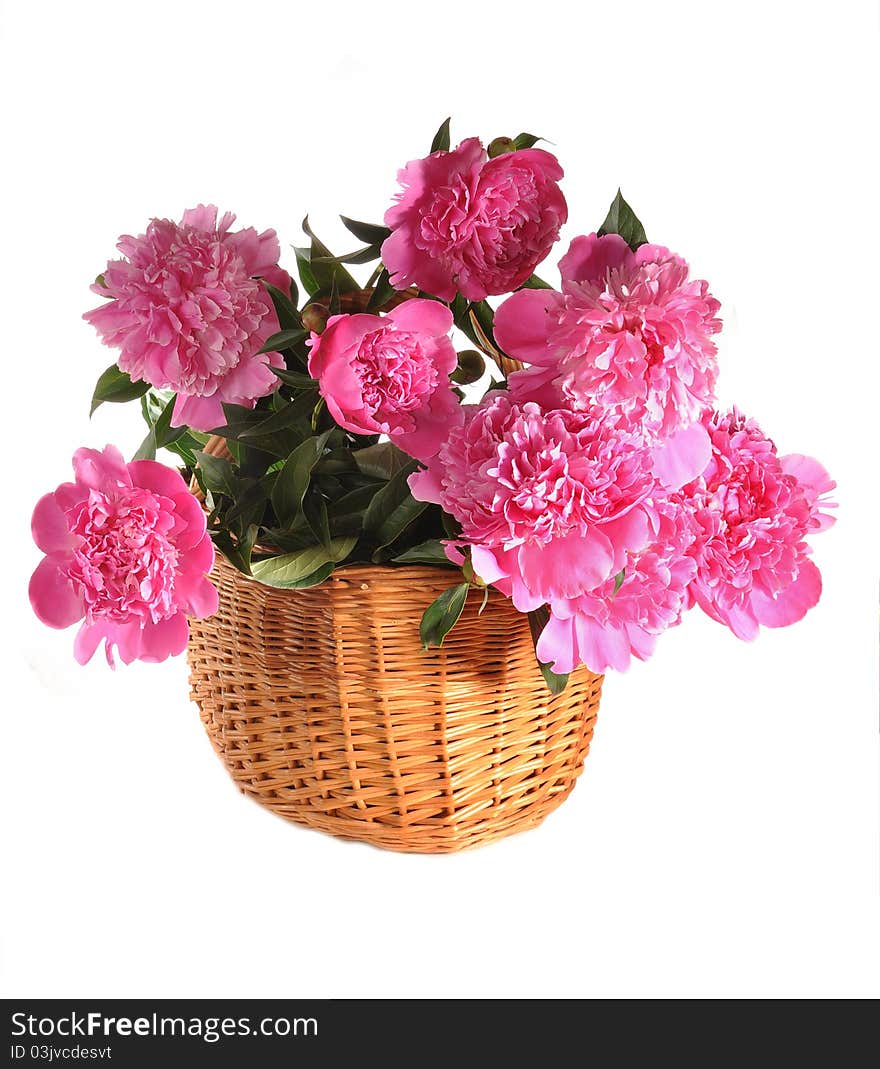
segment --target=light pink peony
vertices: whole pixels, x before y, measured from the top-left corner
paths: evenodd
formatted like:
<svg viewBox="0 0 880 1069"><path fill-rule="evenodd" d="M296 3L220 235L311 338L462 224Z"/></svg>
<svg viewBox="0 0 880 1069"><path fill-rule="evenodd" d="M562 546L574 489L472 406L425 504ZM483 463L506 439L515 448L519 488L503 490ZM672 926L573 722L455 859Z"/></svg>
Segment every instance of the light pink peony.
<svg viewBox="0 0 880 1069"><path fill-rule="evenodd" d="M385 215L385 223L394 233L382 245L382 256L394 286L401 290L411 285L445 300L452 300L458 292L474 302L489 295L509 292L522 285L548 253L567 218L567 204L557 184L564 174L554 155L539 149L526 149L503 154L491 160L478 139L470 137L450 152L441 151L407 164L397 175L403 191Z"/></svg>
<svg viewBox="0 0 880 1069"><path fill-rule="evenodd" d="M536 403L516 404L503 392L488 393L479 406L466 406L463 426L455 427L426 470L410 477L410 486L417 499L437 502L461 524L463 544L469 545L474 571L487 583L494 583L522 611L577 597L595 588L624 566L628 552L640 549L649 541L650 515L646 501L655 484L650 468L651 458L637 435L591 413L562 410L543 411Z"/></svg>
<svg viewBox="0 0 880 1069"><path fill-rule="evenodd" d="M151 460L126 463L116 447L108 446L102 452L81 448L73 456L75 480L42 497L35 508L31 528L37 545L46 555L32 575L29 590L31 603L38 617L51 627L64 628L83 620L73 648L77 661L87 663L103 639L111 667L115 645L125 664L137 659L155 662L184 651L189 632L186 614L202 618L217 611L218 592L206 577L214 562L214 547L206 532L205 515L177 472Z"/></svg>
<svg viewBox="0 0 880 1069"><path fill-rule="evenodd" d="M666 438L696 422L713 402L717 374L716 347L711 336L720 330L719 303L708 293L707 282L690 279L687 262L661 246L643 245L634 253L619 234L577 237L560 263L562 291L524 290L514 294L499 307L495 319L495 336L500 346L511 355L534 366L510 377L513 395L536 397L546 404L555 402L580 409L595 405L619 414L655 437Z"/></svg>
<svg viewBox="0 0 880 1069"><path fill-rule="evenodd" d="M341 427L358 434L386 434L402 449L422 461L434 456L451 428L459 419L459 404L448 375L457 364L457 355L448 335L454 320L449 308L432 300L412 299L402 303L385 316L362 314L332 316L322 334L312 334L309 373L319 381L319 388L331 414Z"/></svg>
<svg viewBox="0 0 880 1069"><path fill-rule="evenodd" d="M727 625L740 639L753 639L762 624L773 628L797 622L818 600L821 593L821 574L808 556L807 535L827 528L834 521L823 509L833 506L822 498L837 485L817 461L800 455L778 457L775 445L753 421L734 408L731 412L705 417L712 445L712 458L703 475L683 489L679 499L694 515L698 536L691 551L697 563L697 573L690 588L694 600L714 619Z"/></svg>
<svg viewBox="0 0 880 1069"><path fill-rule="evenodd" d="M180 225L165 219L154 219L140 237L123 236L117 246L124 258L108 262L103 281L92 286L94 292L113 299L84 315L108 345L121 350L117 365L133 379L178 393L171 424L205 431L225 424L222 402L252 407L256 399L272 392L279 383L270 368L284 366L280 353L257 354L269 336L280 328L272 303L258 276L287 291L291 279L278 265L279 245L274 229L259 233L253 228L230 232L235 216L226 212L218 222L216 207L201 205L184 213Z"/></svg>
<svg viewBox="0 0 880 1069"><path fill-rule="evenodd" d="M623 581L616 591L616 577L610 577L594 590L573 599L553 601L551 616L536 646L537 659L551 665L557 673L570 673L578 664L585 664L592 672L603 673L609 669L627 670L632 656L644 660L652 654L659 634L680 622L684 610L689 607L688 588L696 572L696 563L687 552L695 537L694 523L688 510L662 499L654 507L655 532L645 549L627 554Z"/></svg>

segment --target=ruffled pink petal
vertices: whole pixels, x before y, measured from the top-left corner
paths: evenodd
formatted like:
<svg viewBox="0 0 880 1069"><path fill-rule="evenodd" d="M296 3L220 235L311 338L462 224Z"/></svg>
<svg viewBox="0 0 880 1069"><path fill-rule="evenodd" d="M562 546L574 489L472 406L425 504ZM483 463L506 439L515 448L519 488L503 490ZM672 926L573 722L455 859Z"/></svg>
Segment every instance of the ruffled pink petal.
<svg viewBox="0 0 880 1069"><path fill-rule="evenodd" d="M609 540L613 548L612 570L615 574L625 566L627 553L638 552L645 548L651 537L651 531L646 513L640 508L634 508L616 519L602 525L601 531Z"/></svg>
<svg viewBox="0 0 880 1069"><path fill-rule="evenodd" d="M218 208L213 205L205 205L201 204L194 208L186 210L183 214L180 225L189 226L202 230L212 232L217 229L217 222Z"/></svg>
<svg viewBox="0 0 880 1069"><path fill-rule="evenodd" d="M506 578L508 573L491 550L482 546L472 546L471 551L471 561L474 572L485 584L490 585L496 583L499 579Z"/></svg>
<svg viewBox="0 0 880 1069"><path fill-rule="evenodd" d="M178 472L168 466L152 460L135 460L128 465L133 485L147 489L169 498L188 493L186 484Z"/></svg>
<svg viewBox="0 0 880 1069"><path fill-rule="evenodd" d="M772 628L787 626L801 620L808 611L818 603L822 590L821 574L815 564L809 560L803 560L800 565L797 578L774 598L769 598L757 589L752 592L751 605L758 622Z"/></svg>
<svg viewBox="0 0 880 1069"><path fill-rule="evenodd" d="M188 426L200 431L209 431L224 426L226 421L219 395L215 393L207 397L188 396L178 393L171 420L171 426L175 427ZM253 400L249 403L244 402L245 407L253 407Z"/></svg>
<svg viewBox="0 0 880 1069"><path fill-rule="evenodd" d="M495 315L493 328L496 340L503 351L520 360L536 365L555 365L555 356L547 347L548 327L548 312L560 298L555 291L543 289L524 289L515 293L500 305Z"/></svg>
<svg viewBox="0 0 880 1069"><path fill-rule="evenodd" d="M629 641L624 627L615 621L609 620L605 625L601 625L589 616L579 613L573 619L576 633L579 659L592 672L600 674L612 669L619 671L626 671L630 665L631 653Z"/></svg>
<svg viewBox="0 0 880 1069"><path fill-rule="evenodd" d="M189 635L189 626L186 618L181 612L155 624L148 622L142 629L140 641L139 659L149 663L162 662L170 656L176 656L185 650ZM126 660L121 647L120 654Z"/></svg>
<svg viewBox="0 0 880 1069"><path fill-rule="evenodd" d="M610 575L614 562L613 547L608 538L597 530L590 530L583 534L573 533L544 544L539 543L527 544L520 547L518 557L522 578L529 591L544 602L557 598L575 597L597 586Z"/></svg>
<svg viewBox="0 0 880 1069"><path fill-rule="evenodd" d="M77 449L73 458L73 466L77 482L91 489L102 491L111 489L119 485L130 486L131 482L126 463L120 451L114 445L107 445L103 451L86 448Z"/></svg>
<svg viewBox="0 0 880 1069"><path fill-rule="evenodd" d="M218 385L218 394L222 400L238 404L265 396L273 392L278 385L278 380L271 370L271 357L274 357L276 366L283 366L283 361L280 354L266 354L252 356L243 360L222 379Z"/></svg>
<svg viewBox="0 0 880 1069"><path fill-rule="evenodd" d="M418 271L419 285L422 290L448 301L454 300L457 290L455 284L449 279L448 272L439 261L429 259L414 249L409 227L402 226L392 233L383 243L381 249L382 260L389 272L391 285L398 289L405 289L410 285L414 273ZM389 217L386 212L386 226Z"/></svg>
<svg viewBox="0 0 880 1069"><path fill-rule="evenodd" d="M32 575L29 585L29 599L35 613L43 623L53 628L62 629L67 627L81 619L85 611L81 594L77 591L64 570L69 558L59 554L53 554L46 557L40 562Z"/></svg>
<svg viewBox="0 0 880 1069"><path fill-rule="evenodd" d="M695 479L704 472L712 457L712 443L707 430L703 424L695 423L660 441L652 450L654 475L667 489L676 490Z"/></svg>
<svg viewBox="0 0 880 1069"><path fill-rule="evenodd" d="M438 337L447 335L453 327L453 315L450 309L439 302L425 299L415 298L403 302L389 312L385 318L392 320L399 329Z"/></svg>
<svg viewBox="0 0 880 1069"><path fill-rule="evenodd" d="M437 504L442 504L443 486L441 479L441 470L437 467L430 467L423 471L416 472L408 478L408 485L413 495L417 500Z"/></svg>
<svg viewBox="0 0 880 1069"><path fill-rule="evenodd" d="M205 537L206 525L206 514L196 499L187 489L185 493L177 493L173 498L177 523L175 528L174 543L179 552L184 552L193 548Z"/></svg>
<svg viewBox="0 0 880 1069"><path fill-rule="evenodd" d="M61 552L72 549L78 539L70 532L65 514L59 505L55 493L48 493L39 500L32 515L31 528L35 543L45 553Z"/></svg>
<svg viewBox="0 0 880 1069"><path fill-rule="evenodd" d="M602 236L594 234L576 237L572 242L567 253L561 259L559 265L560 273L563 280L577 283L588 282L598 285L603 285L608 271L622 268L633 260L633 253L624 238L616 234L609 234Z"/></svg>
<svg viewBox="0 0 880 1069"><path fill-rule="evenodd" d="M456 396L448 386L442 384L434 393L427 405L413 413L416 423L415 431L401 434L390 431L390 439L409 455L423 462L427 462L437 454L443 444L447 439L452 428L462 424L464 417Z"/></svg>
<svg viewBox="0 0 880 1069"><path fill-rule="evenodd" d="M216 613L219 605L219 595L217 589L206 576L194 572L180 574L175 592L178 603L186 614L201 619L206 618Z"/></svg>

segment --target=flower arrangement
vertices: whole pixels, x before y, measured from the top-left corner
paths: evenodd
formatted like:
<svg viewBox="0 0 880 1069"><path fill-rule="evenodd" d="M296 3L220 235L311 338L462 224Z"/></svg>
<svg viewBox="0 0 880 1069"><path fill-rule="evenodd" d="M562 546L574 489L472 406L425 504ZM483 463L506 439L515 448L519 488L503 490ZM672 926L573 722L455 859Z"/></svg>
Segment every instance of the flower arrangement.
<svg viewBox="0 0 880 1069"><path fill-rule="evenodd" d="M294 251L299 283L282 268L275 230L234 229L235 216L201 204L175 221L155 218L140 236L125 236L91 289L102 301L84 316L116 357L95 386L92 405L139 400L148 433L130 463L113 446L75 451L74 479L41 498L32 517L35 542L44 555L31 580L30 598L40 620L59 629L80 622L74 653L85 664L103 641L108 659L160 661L186 648L189 617L204 618L217 610L217 593L209 579L216 550L256 582L292 590L316 585L352 563L426 564L449 570L449 588L425 609L420 636L424 647L441 645L470 597L494 587L529 617L538 663L554 694L581 663L597 674L649 657L659 636L695 605L743 639L799 620L819 599L822 583L807 539L831 524L827 495L835 485L819 462L798 454L780 455L773 441L738 409L716 411L718 302L681 256L648 241L642 225L619 191L597 232L574 238L561 260L558 289L535 275L568 218L560 164L531 134L451 144L447 119L425 157L405 164L383 226L342 219L362 248L334 256L304 221L308 244ZM367 263L375 267L363 286L348 269ZM155 461L161 449L177 456L179 470ZM226 440L223 454L207 449L210 435Z"/></svg>

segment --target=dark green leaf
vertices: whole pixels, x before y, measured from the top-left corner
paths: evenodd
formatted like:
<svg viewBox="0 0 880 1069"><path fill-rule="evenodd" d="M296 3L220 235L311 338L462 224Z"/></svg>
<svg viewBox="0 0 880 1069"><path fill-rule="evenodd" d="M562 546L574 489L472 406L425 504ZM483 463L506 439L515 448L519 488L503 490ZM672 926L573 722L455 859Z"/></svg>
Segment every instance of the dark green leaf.
<svg viewBox="0 0 880 1069"><path fill-rule="evenodd" d="M328 509L328 519L332 536L353 535L360 534L363 530L365 512L379 488L378 484L359 487L353 490L332 502Z"/></svg>
<svg viewBox="0 0 880 1069"><path fill-rule="evenodd" d="M303 514L310 529L317 541L329 551L331 539L327 506L323 498L317 493L313 491L306 494L302 502Z"/></svg>
<svg viewBox="0 0 880 1069"><path fill-rule="evenodd" d="M302 330L302 322L296 307L287 294L269 282L262 280L264 286L269 294L276 312L281 330L286 331ZM261 351L269 351L265 349Z"/></svg>
<svg viewBox="0 0 880 1069"><path fill-rule="evenodd" d="M565 689L570 678L569 674L559 674L554 672L549 664L538 662L539 668L547 686L552 696L556 696L562 693Z"/></svg>
<svg viewBox="0 0 880 1069"><path fill-rule="evenodd" d="M291 452L277 475L271 496L271 501L280 525L285 526L291 525L301 511L303 500L311 480L312 471L321 457L330 431L306 439Z"/></svg>
<svg viewBox="0 0 880 1069"><path fill-rule="evenodd" d="M640 246L648 242L644 228L630 206L623 198L620 190L618 190L604 222L598 231L599 237L611 233L620 234L634 251Z"/></svg>
<svg viewBox="0 0 880 1069"><path fill-rule="evenodd" d="M224 458L213 456L198 450L195 454L199 468L200 482L204 489L216 494L222 494L235 500L238 488L238 482L234 474L230 461Z"/></svg>
<svg viewBox="0 0 880 1069"><path fill-rule="evenodd" d="M357 221L344 216L340 216L344 225L355 237L369 245L380 245L391 235L391 230L384 226Z"/></svg>
<svg viewBox="0 0 880 1069"><path fill-rule="evenodd" d="M470 587L468 583L461 583L446 590L424 611L420 626L420 636L423 648L440 647L448 633L459 619L464 607Z"/></svg>
<svg viewBox="0 0 880 1069"><path fill-rule="evenodd" d="M358 469L365 474L380 479L388 480L412 463L412 459L398 447L389 441L385 441L354 451L351 455Z"/></svg>
<svg viewBox="0 0 880 1069"><path fill-rule="evenodd" d="M450 127L451 117L448 117L439 127L433 139L430 151L432 153L439 151L449 151L450 147Z"/></svg>
<svg viewBox="0 0 880 1069"><path fill-rule="evenodd" d="M552 289L553 287L538 276L534 274L521 285L520 289L525 289L529 288L534 289Z"/></svg>
<svg viewBox="0 0 880 1069"><path fill-rule="evenodd" d="M313 266L328 264L344 264L359 265L376 261L380 256L380 249L378 245L372 244L348 254L330 257L320 257L312 260Z"/></svg>
<svg viewBox="0 0 880 1069"><path fill-rule="evenodd" d="M318 400L317 392L307 391L271 415L257 423L240 431L237 436L243 440L256 440L265 438L281 431L310 427L312 412ZM264 412L259 414L265 416Z"/></svg>
<svg viewBox="0 0 880 1069"><path fill-rule="evenodd" d="M494 313L490 305L484 300L471 303L469 313L475 317L486 339L493 347L497 348L494 336Z"/></svg>
<svg viewBox="0 0 880 1069"><path fill-rule="evenodd" d="M291 371L279 368L272 368L273 373L284 383L298 389L311 390L315 390L318 384L316 380L303 372Z"/></svg>
<svg viewBox="0 0 880 1069"><path fill-rule="evenodd" d="M311 238L311 244L309 258L309 265L314 279L318 284L319 288L318 292L329 293L335 280L336 285L340 293L352 292L360 288L357 282L345 269L340 263L334 261L332 251L313 233L307 215L302 222L303 231Z"/></svg>
<svg viewBox="0 0 880 1069"><path fill-rule="evenodd" d="M253 562L251 566L251 571L254 577L264 584L291 589L300 588L305 585L312 585L323 580L314 578L318 571L325 569L327 565L341 561L354 549L357 541L355 536L344 538L338 538L331 541L329 548L322 546L314 546L290 553ZM329 576L329 569L323 577Z"/></svg>
<svg viewBox="0 0 880 1069"><path fill-rule="evenodd" d="M418 469L418 462L414 460L398 471L374 496L364 515L364 532L374 543L377 551L395 541L406 529L427 507L428 503L416 500L411 493L407 481L409 476Z"/></svg>
<svg viewBox="0 0 880 1069"><path fill-rule="evenodd" d="M626 573L626 569L625 568L615 575L614 585L612 597L616 595L624 581Z"/></svg>
<svg viewBox="0 0 880 1069"><path fill-rule="evenodd" d="M186 426L172 427L170 423L177 395L173 395L166 404L136 453L133 459L155 459L157 449L169 446L188 433Z"/></svg>
<svg viewBox="0 0 880 1069"><path fill-rule="evenodd" d="M300 279L304 288L311 298L320 291L320 285L311 267L310 260L311 253L310 248L294 247Z"/></svg>
<svg viewBox="0 0 880 1069"><path fill-rule="evenodd" d="M263 347L259 350L258 355L265 353L282 351L295 345L307 339L310 335L309 330L291 328L283 330L269 337Z"/></svg>
<svg viewBox="0 0 880 1069"><path fill-rule="evenodd" d="M143 396L150 388L150 383L143 381L133 382L128 374L120 370L114 363L104 371L97 381L91 402L90 415L104 402L120 403L129 401Z"/></svg>
<svg viewBox="0 0 880 1069"><path fill-rule="evenodd" d="M529 133L524 132L519 134L514 139L514 144L516 149L519 150L533 147L539 140L543 140L543 138Z"/></svg>
<svg viewBox="0 0 880 1069"><path fill-rule="evenodd" d="M392 558L395 563L422 563L426 564L450 566L450 561L446 555L443 543L436 539L432 539L410 548L401 554Z"/></svg>
<svg viewBox="0 0 880 1069"><path fill-rule="evenodd" d="M216 548L239 570L247 575L251 575L249 561L227 530L212 530L210 536Z"/></svg>
<svg viewBox="0 0 880 1069"><path fill-rule="evenodd" d="M366 311L372 313L381 308L396 295L397 291L390 283L390 279L389 272L384 267L375 285L374 291L369 300Z"/></svg>

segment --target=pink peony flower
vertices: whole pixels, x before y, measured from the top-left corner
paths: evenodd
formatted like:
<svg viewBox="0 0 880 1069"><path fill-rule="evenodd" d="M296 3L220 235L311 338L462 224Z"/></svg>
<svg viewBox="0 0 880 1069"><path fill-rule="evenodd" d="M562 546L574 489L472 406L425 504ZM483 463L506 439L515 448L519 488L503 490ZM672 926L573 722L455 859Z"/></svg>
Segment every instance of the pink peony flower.
<svg viewBox="0 0 880 1069"><path fill-rule="evenodd" d="M465 406L463 425L454 428L426 470L410 477L411 490L418 499L437 502L461 524L463 544L470 546L473 569L487 583L494 583L522 612L577 597L595 588L625 565L627 552L643 548L650 535L647 499L654 486L650 456L639 436L591 413L541 409L536 403L516 404L505 392L489 392L479 406Z"/></svg>
<svg viewBox="0 0 880 1069"><path fill-rule="evenodd" d="M74 645L75 658L82 664L88 662L103 639L110 666L115 645L125 664L137 659L155 662L184 651L189 632L186 614L202 618L217 611L218 592L206 577L214 562L214 548L207 534L204 513L177 472L151 460L126 463L116 447L108 446L102 452L81 448L73 456L75 483L65 483L40 499L33 514L32 531L37 545L46 555L34 572L29 587L30 601L38 617L50 627L64 628L83 620Z"/></svg>
<svg viewBox="0 0 880 1069"><path fill-rule="evenodd" d="M291 279L278 265L279 245L274 229L259 233L252 228L230 232L235 216L228 212L217 222L217 208L201 206L185 212L180 224L155 218L140 237L122 236L117 247L125 258L109 262L100 283L91 286L93 291L112 300L85 314L107 345L121 349L117 365L133 379L178 393L171 424L205 431L225 424L222 402L254 407L255 399L273 392L278 382L270 368L284 366L280 353L258 354L268 337L280 328L272 303L258 276L287 291Z"/></svg>
<svg viewBox="0 0 880 1069"><path fill-rule="evenodd" d="M490 161L479 139L469 138L452 151L440 151L407 164L397 175L403 191L385 216L385 223L393 232L382 245L382 258L398 290L413 285L444 300L452 300L457 292L474 301L513 290L525 282L556 241L567 216L567 204L557 184L564 174L554 155L536 148L501 154Z"/></svg>
<svg viewBox="0 0 880 1069"><path fill-rule="evenodd" d="M807 535L826 529L834 520L822 510L834 506L823 497L837 485L818 462L802 455L778 456L774 443L764 435L758 424L734 408L730 413L707 416L705 422L712 442L712 458L702 476L684 488L679 499L693 513L698 536L691 550L698 566L690 594L710 617L727 625L742 640L756 637L760 623L773 628L797 622L818 600L821 593L821 574L808 556Z"/></svg>
<svg viewBox="0 0 880 1069"><path fill-rule="evenodd" d="M309 373L320 382L319 388L334 419L344 428L358 434L387 434L400 448L423 461L434 455L458 418L459 404L448 375L457 364L457 355L448 335L454 320L449 308L432 300L412 299L401 304L384 316L361 314L332 316L322 334L312 334Z"/></svg>
<svg viewBox="0 0 880 1069"><path fill-rule="evenodd" d="M627 670L632 656L644 661L652 654L659 634L680 622L684 610L689 607L688 588L696 572L696 562L686 552L695 539L694 521L687 510L667 500L660 500L655 507L656 532L645 549L627 554L624 577L618 589L616 577L610 577L595 589L576 598L553 603L551 616L536 646L537 659L551 665L557 673L569 673L579 664L585 664L592 672L603 673L609 669Z"/></svg>
<svg viewBox="0 0 880 1069"><path fill-rule="evenodd" d="M581 409L596 405L621 415L657 438L667 438L700 420L702 414L713 402L717 374L716 347L711 337L722 328L716 314L721 306L708 292L707 283L689 279L687 262L660 246L644 245L634 252L618 234L594 235L575 238L560 264L563 291L525 290L515 293L499 307L495 320L495 337L506 353L535 366L510 377L514 396L528 396Z"/></svg>

